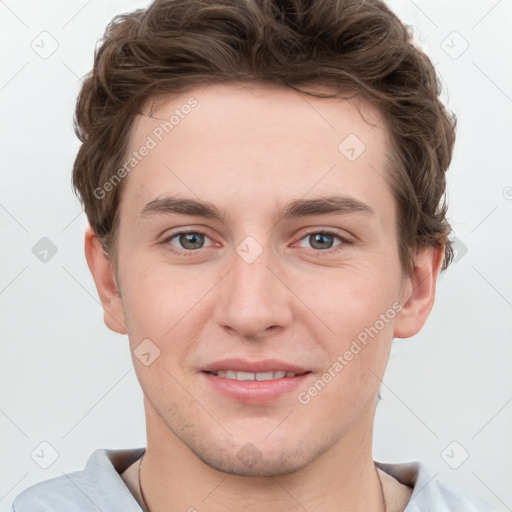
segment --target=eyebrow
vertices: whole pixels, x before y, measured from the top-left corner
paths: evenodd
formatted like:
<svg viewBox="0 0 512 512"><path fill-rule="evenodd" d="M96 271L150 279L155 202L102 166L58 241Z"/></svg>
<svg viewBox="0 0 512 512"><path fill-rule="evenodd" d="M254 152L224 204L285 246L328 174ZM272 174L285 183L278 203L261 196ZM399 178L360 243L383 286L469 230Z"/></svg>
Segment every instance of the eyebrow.
<svg viewBox="0 0 512 512"><path fill-rule="evenodd" d="M374 210L368 205L354 198L347 196L328 196L314 199L299 199L291 201L286 207L278 212L278 221L322 214L329 214L346 215L356 213L361 213L368 216L375 216ZM191 199L168 196L157 198L147 203L140 213L141 218L157 214L176 214L196 216L217 220L225 223L225 214L212 204Z"/></svg>

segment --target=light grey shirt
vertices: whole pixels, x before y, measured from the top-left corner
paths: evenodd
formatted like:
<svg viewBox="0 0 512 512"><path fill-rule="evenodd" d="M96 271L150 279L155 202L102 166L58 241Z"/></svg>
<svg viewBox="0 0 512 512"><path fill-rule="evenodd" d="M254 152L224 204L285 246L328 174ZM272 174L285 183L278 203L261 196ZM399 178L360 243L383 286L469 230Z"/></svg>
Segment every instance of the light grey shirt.
<svg viewBox="0 0 512 512"><path fill-rule="evenodd" d="M121 477L121 473L143 455L145 448L117 450L98 449L90 456L84 470L75 472L38 483L21 492L12 503L12 512L142 512L140 507ZM376 463L378 467L405 485L414 488L411 498L404 512L497 512L489 504L455 486L442 483L430 477L425 467L419 462L396 464Z"/></svg>

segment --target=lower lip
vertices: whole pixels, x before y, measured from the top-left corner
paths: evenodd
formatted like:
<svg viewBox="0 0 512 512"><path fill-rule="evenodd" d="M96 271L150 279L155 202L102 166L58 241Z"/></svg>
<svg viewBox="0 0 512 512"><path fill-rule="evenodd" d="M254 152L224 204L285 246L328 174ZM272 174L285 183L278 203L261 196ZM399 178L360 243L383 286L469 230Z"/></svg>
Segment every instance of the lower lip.
<svg viewBox="0 0 512 512"><path fill-rule="evenodd" d="M220 377L208 372L202 373L210 385L218 392L229 398L233 399L239 402L255 405L264 404L274 401L283 396L297 389L299 386L304 385L304 381L310 377L311 373L304 374L293 377L287 377L264 381L256 381L254 380L242 381Z"/></svg>

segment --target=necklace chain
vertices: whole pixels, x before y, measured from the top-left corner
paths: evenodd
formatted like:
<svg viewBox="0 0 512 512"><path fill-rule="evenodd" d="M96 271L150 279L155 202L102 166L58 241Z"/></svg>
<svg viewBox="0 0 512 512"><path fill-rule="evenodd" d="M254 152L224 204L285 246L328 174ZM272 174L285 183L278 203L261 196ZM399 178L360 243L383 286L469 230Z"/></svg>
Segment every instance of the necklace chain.
<svg viewBox="0 0 512 512"><path fill-rule="evenodd" d="M138 479L139 493L141 497L143 504L145 512L151 512L148 506L142 489L141 480L141 472L142 462L144 458L144 453L140 460L138 468ZM377 467L376 466L376 470L379 481L381 492L382 499L384 510L384 512L387 512L387 505L383 489L382 481Z"/></svg>
<svg viewBox="0 0 512 512"><path fill-rule="evenodd" d="M142 463L145 454L143 454L140 460L139 466L138 469L138 479L139 493L141 497L144 507L144 512L150 512L150 511L144 496L141 483L141 471Z"/></svg>

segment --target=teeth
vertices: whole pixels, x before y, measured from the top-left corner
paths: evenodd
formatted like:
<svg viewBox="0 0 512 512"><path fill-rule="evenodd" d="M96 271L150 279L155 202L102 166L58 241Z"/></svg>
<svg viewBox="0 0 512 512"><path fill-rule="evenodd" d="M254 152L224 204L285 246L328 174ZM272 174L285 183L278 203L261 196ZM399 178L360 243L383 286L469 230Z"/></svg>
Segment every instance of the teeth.
<svg viewBox="0 0 512 512"><path fill-rule="evenodd" d="M253 373L241 371L237 371L239 372L236 372L236 379L239 380L243 381L250 380L255 380L255 374Z"/></svg>
<svg viewBox="0 0 512 512"><path fill-rule="evenodd" d="M277 379L295 377L296 374L293 372L279 371L269 372L261 372L255 373L242 371L226 370L218 370L216 373L217 376L235 380L244 381L248 381L253 380L262 381L273 380Z"/></svg>
<svg viewBox="0 0 512 512"><path fill-rule="evenodd" d="M262 381L270 380L274 379L274 375L273 372L261 372L255 374L255 380Z"/></svg>

